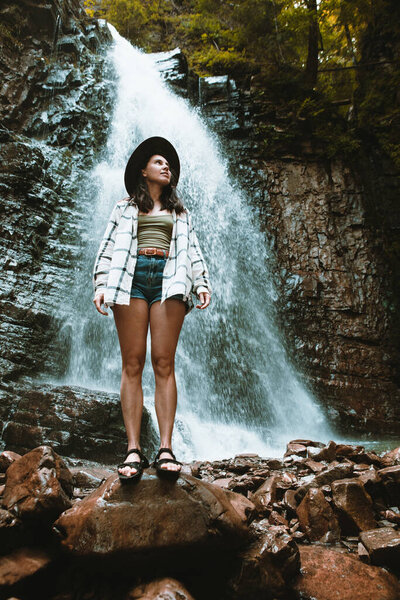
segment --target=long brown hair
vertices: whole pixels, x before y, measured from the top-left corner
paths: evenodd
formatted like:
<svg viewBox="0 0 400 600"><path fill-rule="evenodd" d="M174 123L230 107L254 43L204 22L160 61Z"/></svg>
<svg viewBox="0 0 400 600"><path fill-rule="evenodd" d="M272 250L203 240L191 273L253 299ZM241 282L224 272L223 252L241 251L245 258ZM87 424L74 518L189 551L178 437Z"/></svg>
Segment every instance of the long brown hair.
<svg viewBox="0 0 400 600"><path fill-rule="evenodd" d="M130 198L130 200L137 204L137 205L141 213L148 213L153 208L154 204L153 200L150 195L145 177L144 178L141 172L138 177L136 188ZM171 178L170 183L163 188L160 199L163 208L170 211L175 210L178 215L185 211L185 208L182 203L176 192L174 173L171 170Z"/></svg>

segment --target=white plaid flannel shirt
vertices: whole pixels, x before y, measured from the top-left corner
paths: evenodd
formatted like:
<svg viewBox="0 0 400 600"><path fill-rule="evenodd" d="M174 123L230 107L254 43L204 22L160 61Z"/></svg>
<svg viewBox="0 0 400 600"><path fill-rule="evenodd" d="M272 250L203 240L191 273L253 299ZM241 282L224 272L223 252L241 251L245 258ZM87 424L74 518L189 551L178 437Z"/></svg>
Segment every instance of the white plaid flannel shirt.
<svg viewBox="0 0 400 600"><path fill-rule="evenodd" d="M107 307L117 304L130 305L130 294L137 257L138 206L127 198L118 202L112 212L96 257L93 274L93 282L96 296L104 292L104 303ZM172 211L173 227L169 255L163 272L162 293L161 302L177 294L182 294L187 307L187 313L193 308L192 293L198 295L202 292L211 293L208 271L198 243L197 237L191 222L190 214L187 210L179 215Z"/></svg>

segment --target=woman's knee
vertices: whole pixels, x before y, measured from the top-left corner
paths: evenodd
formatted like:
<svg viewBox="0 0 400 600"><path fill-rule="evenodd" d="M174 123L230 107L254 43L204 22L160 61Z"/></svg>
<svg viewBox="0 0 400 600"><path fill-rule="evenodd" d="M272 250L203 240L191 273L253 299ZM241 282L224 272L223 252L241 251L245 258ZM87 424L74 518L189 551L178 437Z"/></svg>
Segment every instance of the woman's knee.
<svg viewBox="0 0 400 600"><path fill-rule="evenodd" d="M123 363L122 372L122 376L128 379L135 379L141 376L145 363L145 359L139 358L140 357L135 357Z"/></svg>
<svg viewBox="0 0 400 600"><path fill-rule="evenodd" d="M154 372L156 376L161 377L168 377L174 373L174 360L169 357L161 356L156 356L152 355L152 363Z"/></svg>

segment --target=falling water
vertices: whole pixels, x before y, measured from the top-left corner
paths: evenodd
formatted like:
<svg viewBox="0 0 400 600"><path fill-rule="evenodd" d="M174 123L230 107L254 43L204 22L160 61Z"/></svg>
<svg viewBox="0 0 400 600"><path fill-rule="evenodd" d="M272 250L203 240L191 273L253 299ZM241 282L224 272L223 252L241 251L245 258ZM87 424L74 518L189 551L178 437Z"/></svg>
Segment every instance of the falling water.
<svg viewBox="0 0 400 600"><path fill-rule="evenodd" d="M152 58L132 46L110 26L115 41L110 53L117 75L118 96L107 146L103 158L90 175L88 186L92 199L92 212L86 216L89 224L85 258L77 270L75 289L71 362L65 382L98 389L118 391L121 366L118 342L111 313L108 319L99 315L92 306L91 272L96 252L111 210L115 203L126 195L123 185L124 168L130 153L145 137L163 135L175 145L181 160L181 176L178 188L183 201L191 211L202 248L209 267L213 291L211 307L204 311L193 310L185 319L176 357L176 371L178 390L178 412L173 444L183 459L228 457L240 452L253 452L270 456L281 454L284 444L290 439L306 436L324 440L330 435L324 416L290 364L274 322L275 290L267 268L268 258L265 240L253 218L246 195L228 173L227 161L220 152L217 141L207 128L197 111L190 107L187 101L174 95L163 81ZM154 381L148 355L143 380L146 406L154 417L153 395Z"/></svg>

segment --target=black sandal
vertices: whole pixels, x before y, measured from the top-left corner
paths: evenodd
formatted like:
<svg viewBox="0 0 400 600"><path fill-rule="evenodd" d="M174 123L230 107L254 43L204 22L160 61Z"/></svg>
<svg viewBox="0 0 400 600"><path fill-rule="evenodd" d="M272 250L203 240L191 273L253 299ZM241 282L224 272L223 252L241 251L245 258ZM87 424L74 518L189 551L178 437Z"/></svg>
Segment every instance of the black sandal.
<svg viewBox="0 0 400 600"><path fill-rule="evenodd" d="M160 448L154 460L153 465L157 471L158 475L173 479L175 479L179 477L181 469L177 470L173 470L162 468L162 464L171 463L176 464L182 466L182 463L176 460L176 458L173 452L170 448ZM172 458L167 458L159 459L160 455L165 452L170 454Z"/></svg>
<svg viewBox="0 0 400 600"><path fill-rule="evenodd" d="M140 457L140 461L129 462L125 462L121 463L117 466L118 475L121 482L129 480L131 481L140 478L142 474L144 469L149 467L149 461L141 451L136 448L128 450L124 460L132 453L136 453ZM128 467L136 469L136 472L131 475L125 475L118 470L124 467Z"/></svg>

